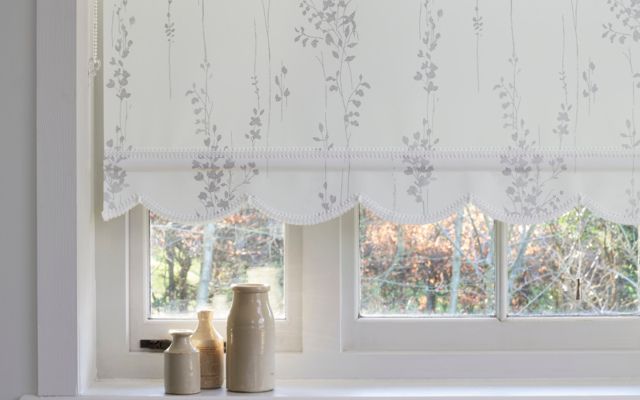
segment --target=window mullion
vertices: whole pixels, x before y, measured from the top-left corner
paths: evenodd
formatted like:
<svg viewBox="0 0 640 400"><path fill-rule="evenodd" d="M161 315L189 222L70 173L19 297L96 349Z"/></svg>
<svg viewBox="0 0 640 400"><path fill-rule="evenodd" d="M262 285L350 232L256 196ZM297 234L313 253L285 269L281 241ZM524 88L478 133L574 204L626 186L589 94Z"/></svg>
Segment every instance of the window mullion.
<svg viewBox="0 0 640 400"><path fill-rule="evenodd" d="M494 233L495 259L494 257L496 276L496 313L498 320L502 321L506 320L508 311L508 287L509 283L508 274L507 251L508 247L508 224L497 220L494 223Z"/></svg>

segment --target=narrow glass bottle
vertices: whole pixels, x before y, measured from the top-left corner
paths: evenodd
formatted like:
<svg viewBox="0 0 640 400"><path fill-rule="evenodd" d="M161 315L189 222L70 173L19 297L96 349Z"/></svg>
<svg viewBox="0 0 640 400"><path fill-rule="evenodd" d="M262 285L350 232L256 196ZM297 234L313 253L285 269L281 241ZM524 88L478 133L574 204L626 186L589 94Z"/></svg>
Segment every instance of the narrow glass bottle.
<svg viewBox="0 0 640 400"><path fill-rule="evenodd" d="M198 311L198 326L192 338L193 345L200 351L200 361L201 389L215 389L221 387L224 379L224 341L222 337L216 330L213 325L213 312L209 310Z"/></svg>

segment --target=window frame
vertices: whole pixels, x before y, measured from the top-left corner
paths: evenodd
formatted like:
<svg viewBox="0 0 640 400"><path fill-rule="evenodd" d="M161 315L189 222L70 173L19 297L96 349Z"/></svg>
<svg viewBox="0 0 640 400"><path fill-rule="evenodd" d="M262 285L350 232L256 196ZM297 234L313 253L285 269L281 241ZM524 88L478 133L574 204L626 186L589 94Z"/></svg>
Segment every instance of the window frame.
<svg viewBox="0 0 640 400"><path fill-rule="evenodd" d="M127 215L128 270L129 284L128 290L129 324L129 351L147 351L140 348L140 339L171 339L167 332L171 329L194 329L197 324L195 315L191 318L173 318L153 319L148 317L149 303L149 278L150 264L149 211L139 206L130 211ZM302 341L301 260L302 254L301 227L285 224L284 233L284 277L285 319L276 319L276 352L302 352ZM214 324L221 335L226 338L226 318L217 318L214 313Z"/></svg>
<svg viewBox="0 0 640 400"><path fill-rule="evenodd" d="M77 0L37 0L35 4L36 102L36 160L37 266L36 276L37 334L37 394L41 396L72 396L86 389L95 378L95 321L94 240L96 208L94 201L95 176L93 88L88 72L90 26L88 22L90 13L89 2Z"/></svg>
<svg viewBox="0 0 640 400"><path fill-rule="evenodd" d="M277 379L428 379L432 380L479 379L498 379L504 382L535 379L535 380L560 379L590 382L594 379L640 379L640 371L635 367L640 359L640 352L632 349L601 351L592 349L539 351L501 351L457 349L452 351L441 348L431 351L346 350L344 345L341 302L343 282L342 252L345 250L341 225L348 221L353 223L354 211L349 211L343 217L317 225L301 227L302 257L302 327L303 352L276 352ZM133 352L129 350L128 331L127 282L125 238L128 221L122 217L108 222L97 221L97 281L98 285L97 312L97 370L99 379L157 379L162 377L162 354L151 352Z"/></svg>
<svg viewBox="0 0 640 400"><path fill-rule="evenodd" d="M532 351L562 351L585 350L608 351L629 350L640 351L640 319L637 314L617 316L516 316L508 314L508 271L507 256L509 224L494 220L496 287L495 316L435 317L361 317L359 313L360 274L359 229L359 213L354 211L352 216L343 217L341 222L342 274L341 334L343 351Z"/></svg>

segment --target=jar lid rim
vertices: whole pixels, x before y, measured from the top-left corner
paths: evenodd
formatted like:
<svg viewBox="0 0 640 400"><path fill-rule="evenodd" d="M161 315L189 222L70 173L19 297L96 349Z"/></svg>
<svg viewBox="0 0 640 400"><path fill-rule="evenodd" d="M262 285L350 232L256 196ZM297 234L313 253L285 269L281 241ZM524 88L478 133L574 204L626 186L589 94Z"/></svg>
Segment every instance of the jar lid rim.
<svg viewBox="0 0 640 400"><path fill-rule="evenodd" d="M211 319L213 316L213 310L209 309L202 309L197 312L198 319Z"/></svg>
<svg viewBox="0 0 640 400"><path fill-rule="evenodd" d="M170 331L169 329L169 334L173 336L180 337L189 336L193 335L193 330L187 329L171 329Z"/></svg>
<svg viewBox="0 0 640 400"><path fill-rule="evenodd" d="M234 284L230 286L234 292L255 293L264 292L268 292L270 288L269 284L253 283L245 283L241 284Z"/></svg>

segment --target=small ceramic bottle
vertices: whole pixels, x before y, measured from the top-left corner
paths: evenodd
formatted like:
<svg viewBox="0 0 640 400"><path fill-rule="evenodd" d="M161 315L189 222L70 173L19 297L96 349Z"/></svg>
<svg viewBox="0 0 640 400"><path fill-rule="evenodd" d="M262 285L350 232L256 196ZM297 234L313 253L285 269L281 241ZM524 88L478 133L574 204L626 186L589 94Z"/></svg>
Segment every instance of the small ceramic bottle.
<svg viewBox="0 0 640 400"><path fill-rule="evenodd" d="M268 298L269 285L260 284L240 284L232 286L234 296L227 324L227 342L226 385L228 390L236 392L261 392L274 390L275 366L275 322Z"/></svg>
<svg viewBox="0 0 640 400"><path fill-rule="evenodd" d="M190 338L194 332L190 330L171 330L172 342L168 349L164 353L164 376L165 392L168 394L179 394L179 395L200 393L200 355L198 351L192 344Z"/></svg>
<svg viewBox="0 0 640 400"><path fill-rule="evenodd" d="M209 310L198 311L198 326L192 338L193 345L200 351L200 363L201 389L215 389L221 387L224 379L224 341L222 337L216 330L213 325L213 312Z"/></svg>

